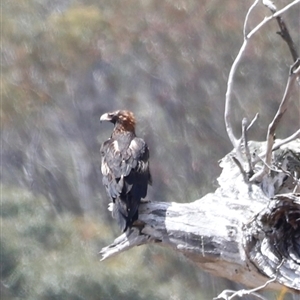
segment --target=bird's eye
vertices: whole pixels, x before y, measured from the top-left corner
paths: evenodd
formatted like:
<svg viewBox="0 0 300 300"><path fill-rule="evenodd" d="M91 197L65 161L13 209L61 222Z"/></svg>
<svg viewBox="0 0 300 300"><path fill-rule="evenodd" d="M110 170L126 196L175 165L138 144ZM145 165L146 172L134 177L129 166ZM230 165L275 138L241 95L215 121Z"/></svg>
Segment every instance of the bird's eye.
<svg viewBox="0 0 300 300"><path fill-rule="evenodd" d="M114 113L110 113L109 114L108 113L109 119L114 120L116 120L116 115Z"/></svg>

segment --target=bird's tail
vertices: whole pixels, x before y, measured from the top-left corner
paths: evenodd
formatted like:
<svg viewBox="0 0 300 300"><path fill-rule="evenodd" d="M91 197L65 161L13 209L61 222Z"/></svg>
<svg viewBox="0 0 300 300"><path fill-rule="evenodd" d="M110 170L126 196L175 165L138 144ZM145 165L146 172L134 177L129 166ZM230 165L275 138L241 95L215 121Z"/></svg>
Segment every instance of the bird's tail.
<svg viewBox="0 0 300 300"><path fill-rule="evenodd" d="M130 207L130 211L126 203L119 198L116 198L113 206L112 215L117 221L118 224L123 233L124 232L129 228L132 226L133 222L137 220L138 218L138 207Z"/></svg>

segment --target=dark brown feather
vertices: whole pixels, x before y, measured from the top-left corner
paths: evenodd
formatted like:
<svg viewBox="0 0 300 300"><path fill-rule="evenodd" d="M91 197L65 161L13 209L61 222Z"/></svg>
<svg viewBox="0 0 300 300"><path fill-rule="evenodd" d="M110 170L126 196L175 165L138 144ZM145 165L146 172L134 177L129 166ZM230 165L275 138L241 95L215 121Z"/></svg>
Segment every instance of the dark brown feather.
<svg viewBox="0 0 300 300"><path fill-rule="evenodd" d="M135 119L133 113L128 111L117 111L112 113L108 113L101 116L100 121L111 121L115 126L110 138L102 144L101 149L102 162L101 169L103 176L103 183L106 188L108 194L114 203L113 216L117 221L122 231L125 231L132 226L133 222L138 219L138 210L141 199L146 197L148 184L151 184L151 177L149 167L149 150L147 145L143 139L136 137L135 132Z"/></svg>

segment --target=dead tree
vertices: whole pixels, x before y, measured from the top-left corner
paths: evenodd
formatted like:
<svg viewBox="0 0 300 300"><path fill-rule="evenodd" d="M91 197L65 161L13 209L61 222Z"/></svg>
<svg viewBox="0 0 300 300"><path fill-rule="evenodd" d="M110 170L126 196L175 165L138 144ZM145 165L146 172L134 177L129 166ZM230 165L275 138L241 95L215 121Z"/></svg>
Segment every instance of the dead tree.
<svg viewBox="0 0 300 300"><path fill-rule="evenodd" d="M247 13L244 25L244 42L233 64L229 75L225 109L225 122L228 135L234 149L220 161L223 171L218 179L219 189L194 202L182 204L177 203L153 202L146 203L140 206L138 225L120 236L110 245L101 250L103 260L136 246L151 243L159 243L163 246L168 246L180 252L193 261L201 268L217 276L223 277L257 289L238 291L225 291L216 299L229 299L247 293L254 293L261 288L280 289L284 286L295 292L300 291L300 129L284 140L274 140L275 131L283 115L287 111L292 89L299 84L300 66L298 55L281 15L294 5L299 4L300 0L294 1L279 11L269 0L262 3L271 10L271 14L247 34L247 22L253 8L260 1L256 0ZM275 117L269 125L265 142L247 141L247 133L257 117L249 124L245 118L242 122L242 137L238 140L233 133L231 122L232 118L231 92L233 88L234 76L240 60L252 36L265 24L275 18L280 26L280 34L287 43L291 51L294 62L290 69L286 89Z"/></svg>

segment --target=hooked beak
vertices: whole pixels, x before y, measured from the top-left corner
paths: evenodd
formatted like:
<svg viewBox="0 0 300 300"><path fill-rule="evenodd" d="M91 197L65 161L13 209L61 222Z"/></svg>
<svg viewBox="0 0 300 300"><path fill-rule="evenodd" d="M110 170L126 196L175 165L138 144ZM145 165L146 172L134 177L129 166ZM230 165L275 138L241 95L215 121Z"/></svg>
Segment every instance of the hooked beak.
<svg viewBox="0 0 300 300"><path fill-rule="evenodd" d="M103 114L100 118L100 123L103 121L111 121L112 120L111 116L107 113Z"/></svg>

